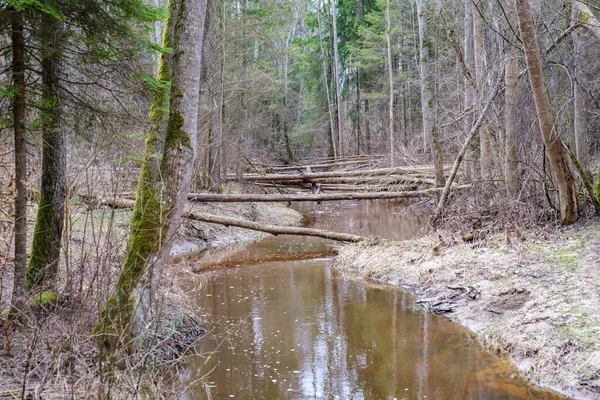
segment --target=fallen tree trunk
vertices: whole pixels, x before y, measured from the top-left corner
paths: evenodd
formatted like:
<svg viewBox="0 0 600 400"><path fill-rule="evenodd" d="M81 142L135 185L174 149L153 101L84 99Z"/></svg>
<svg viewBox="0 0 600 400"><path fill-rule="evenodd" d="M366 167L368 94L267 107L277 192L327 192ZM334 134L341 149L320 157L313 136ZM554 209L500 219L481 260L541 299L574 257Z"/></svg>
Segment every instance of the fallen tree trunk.
<svg viewBox="0 0 600 400"><path fill-rule="evenodd" d="M305 180L323 178L354 177L367 177L391 175L411 174L420 173L433 173L433 167L406 167L384 168L368 170L348 171L339 171L315 173L291 174L245 174L242 180L249 181L280 181L278 182L288 181ZM236 180L235 175L228 175L227 180ZM443 169L451 169L450 164Z"/></svg>
<svg viewBox="0 0 600 400"><path fill-rule="evenodd" d="M396 192L378 192L368 193L360 192L342 193L320 194L227 194L229 195L207 193L189 194L187 200L198 202L277 202L300 201L328 201L351 200L364 200L387 199L410 198L433 195L443 190L443 188L432 188L432 189ZM452 187L456 190L470 188L471 184Z"/></svg>
<svg viewBox="0 0 600 400"><path fill-rule="evenodd" d="M381 238L371 238L351 234L327 231L319 229L298 227L285 227L260 223L236 218L219 216L197 212L197 211L187 209L183 211L183 217L192 220L209 223L231 226L278 235L288 235L311 236L345 242L350 242L354 243L368 241L374 244L381 242ZM97 204L120 209L132 209L134 205L134 200L115 198L97 200Z"/></svg>
<svg viewBox="0 0 600 400"><path fill-rule="evenodd" d="M184 216L189 219L203 222L212 223L228 226L234 226L252 230L270 233L276 235L289 235L312 236L339 241L356 243L357 242L368 241L377 243L382 240L378 238L369 238L351 234L334 232L312 228L292 227L284 227L259 223L235 218L218 216L200 213L190 210Z"/></svg>
<svg viewBox="0 0 600 400"><path fill-rule="evenodd" d="M315 169L321 169L352 166L357 166L370 165L375 163L378 161L374 161L364 160L365 161L357 160L352 161L334 162L311 164L304 165L282 166L276 166L264 167L266 170L282 172L287 171L304 171L308 168Z"/></svg>
<svg viewBox="0 0 600 400"><path fill-rule="evenodd" d="M401 176L385 176L375 177L371 176L359 177L345 177L323 178L318 178L300 179L280 181L270 181L268 182L275 183L279 182L279 186L293 186L304 185L313 183L326 184L366 184L383 185L381 186L403 184L407 183L431 185L435 184L432 178L416 178L413 176L399 175Z"/></svg>

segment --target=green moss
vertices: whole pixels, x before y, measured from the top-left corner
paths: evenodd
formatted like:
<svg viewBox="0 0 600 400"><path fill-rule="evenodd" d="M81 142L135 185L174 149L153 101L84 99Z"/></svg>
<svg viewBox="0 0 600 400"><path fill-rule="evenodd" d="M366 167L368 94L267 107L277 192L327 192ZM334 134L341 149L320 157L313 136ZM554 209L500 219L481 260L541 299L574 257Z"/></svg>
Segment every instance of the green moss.
<svg viewBox="0 0 600 400"><path fill-rule="evenodd" d="M57 303L59 298L59 297L55 292L49 291L44 291L32 298L31 303L32 306L43 306Z"/></svg>
<svg viewBox="0 0 600 400"><path fill-rule="evenodd" d="M48 266L52 261L52 246L56 245L54 238L52 238L52 230L51 226L54 215L54 210L42 194L39 201L37 216L32 240L32 244L28 266L26 274L26 288L30 289L38 285L42 285L47 283L54 278L56 271L52 271Z"/></svg>
<svg viewBox="0 0 600 400"><path fill-rule="evenodd" d="M587 24L591 15L589 12L583 12L581 16L581 23L585 25L586 24Z"/></svg>
<svg viewBox="0 0 600 400"><path fill-rule="evenodd" d="M105 358L111 357L120 346L119 340L130 336L135 302L132 296L135 286L143 274L148 264L157 252L162 228L162 211L160 194L161 188L160 170L161 156L164 150L166 132L164 126L169 115L170 81L169 61L167 52L163 52L160 58L157 79L161 83L153 93L149 116L151 123L145 143L145 154L131 222L131 233L126 258L113 294L102 313L99 323L94 330L94 334ZM169 48L172 19L170 15L166 22L163 34L163 48ZM172 10L173 0L169 0L169 10Z"/></svg>

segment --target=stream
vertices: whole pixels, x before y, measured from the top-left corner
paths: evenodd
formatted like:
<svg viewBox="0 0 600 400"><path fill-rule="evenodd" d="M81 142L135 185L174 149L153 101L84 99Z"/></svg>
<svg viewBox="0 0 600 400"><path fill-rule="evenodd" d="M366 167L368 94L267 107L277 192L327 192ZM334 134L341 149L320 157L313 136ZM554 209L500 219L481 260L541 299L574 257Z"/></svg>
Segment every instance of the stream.
<svg viewBox="0 0 600 400"><path fill-rule="evenodd" d="M248 242L203 252L194 262L219 269L207 272L207 281L196 293L201 316L211 334L200 342L196 355L190 356L186 390L181 394L182 399L440 399L563 399L560 395L527 384L511 364L483 350L469 331L446 318L425 312L408 291L387 285L366 282L329 266L337 243L325 239L289 236L269 236L258 242ZM404 214L404 204L384 201L351 202L322 203L301 203L293 206L304 215L304 225L368 236L379 236L391 239L405 239L420 235L425 221L422 217Z"/></svg>

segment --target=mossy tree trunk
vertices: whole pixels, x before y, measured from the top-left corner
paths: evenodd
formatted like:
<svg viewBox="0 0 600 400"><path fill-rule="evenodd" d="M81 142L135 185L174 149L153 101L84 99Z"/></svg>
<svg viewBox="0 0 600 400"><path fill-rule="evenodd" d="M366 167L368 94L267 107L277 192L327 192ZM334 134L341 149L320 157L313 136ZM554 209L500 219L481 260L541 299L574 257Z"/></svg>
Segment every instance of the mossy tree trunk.
<svg viewBox="0 0 600 400"><path fill-rule="evenodd" d="M41 19L41 31L42 47L41 51L42 105L42 126L43 148L42 171L40 196L30 257L27 273L27 285L29 289L39 286L51 289L55 286L60 256L62 235L63 231L66 190L66 145L64 133L60 126L62 111L59 89L59 75L62 53L60 44L62 40L61 22L52 16L43 15Z"/></svg>
<svg viewBox="0 0 600 400"><path fill-rule="evenodd" d="M428 27L428 0L417 0L418 26L419 33L420 63L420 75L421 97L423 120L423 129L424 135L430 142L434 168L436 187L443 187L445 182L443 171L442 146L439 131L437 130L434 112L434 95L433 86L434 82L430 62L431 53L430 48L432 44Z"/></svg>
<svg viewBox="0 0 600 400"><path fill-rule="evenodd" d="M575 222L578 217L578 207L574 180L565 155L559 135L556 129L555 118L546 84L546 80L543 68L543 60L538 40L535 23L529 0L516 0L517 12L526 59L529 78L540 127L541 134L547 150L547 154L559 193L560 215L561 223L568 224Z"/></svg>
<svg viewBox="0 0 600 400"><path fill-rule="evenodd" d="M207 0L171 0L169 7L170 13L163 35L163 46L173 49L171 55L161 55L157 84L154 88L150 114L151 126L146 137L145 156L137 193L126 260L118 280L114 293L103 312L96 330L97 339L106 356L110 356L118 349L131 349L132 333L148 321L152 310L152 299L161 269L168 257L172 239L181 220L181 215L193 169L197 136L200 83L200 72Z"/></svg>
<svg viewBox="0 0 600 400"><path fill-rule="evenodd" d="M11 315L19 311L24 303L25 285L25 278L27 263L27 222L26 218L27 204L26 171L26 115L25 92L26 87L25 80L25 65L24 61L25 55L24 25L22 12L11 8L10 13L11 26L12 66L12 76L14 91L14 96L12 100L12 108L15 146L15 183L16 193L15 200L14 247L15 255Z"/></svg>

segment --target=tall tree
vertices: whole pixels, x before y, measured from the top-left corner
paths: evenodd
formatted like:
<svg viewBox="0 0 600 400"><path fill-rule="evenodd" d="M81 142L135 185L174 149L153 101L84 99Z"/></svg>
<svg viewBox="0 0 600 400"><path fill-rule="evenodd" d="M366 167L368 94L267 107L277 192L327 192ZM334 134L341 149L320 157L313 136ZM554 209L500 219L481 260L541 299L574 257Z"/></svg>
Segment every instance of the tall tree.
<svg viewBox="0 0 600 400"><path fill-rule="evenodd" d="M442 151L442 146L435 120L434 109L434 88L433 73L431 69L431 54L430 52L432 44L428 24L428 17L430 13L427 0L416 0L417 4L418 25L419 34L420 64L421 100L422 111L423 117L423 127L424 135L429 138L435 174L435 187L442 187L444 183Z"/></svg>
<svg viewBox="0 0 600 400"><path fill-rule="evenodd" d="M12 106L15 152L15 185L16 189L15 204L15 236L14 249L15 253L14 274L14 280L12 296L12 309L11 313L18 312L23 305L23 300L25 292L25 279L27 263L27 215L27 198L26 175L27 171L26 126L26 111L25 92L26 88L25 73L25 48L23 12L14 7L10 9L12 58L12 78L14 89L14 93L12 101Z"/></svg>
<svg viewBox="0 0 600 400"><path fill-rule="evenodd" d="M331 8L333 28L333 38L332 36L334 55L334 73L336 97L336 106L338 129L338 156L343 157L345 152L344 147L343 113L341 83L341 70L338 45L338 39L337 18L338 16L336 4L337 0L331 0Z"/></svg>
<svg viewBox="0 0 600 400"><path fill-rule="evenodd" d="M390 0L386 0L386 31L387 53L387 58L389 81L389 102L388 106L389 118L390 151L390 160L391 166L395 166L396 160L395 161L396 134L394 130L394 78L392 54L391 43L391 31L392 29L390 13Z"/></svg>
<svg viewBox="0 0 600 400"><path fill-rule="evenodd" d="M60 71L62 55L63 37L62 21L51 15L43 14L40 21L41 55L42 128L43 150L41 187L36 222L27 274L27 287L31 288L37 285L55 285L60 256L62 235L64 223L64 212L66 192L66 160L67 154L64 129L61 125L62 110L61 97L59 91Z"/></svg>
<svg viewBox="0 0 600 400"><path fill-rule="evenodd" d="M529 0L516 0L517 13L526 59L528 73L542 138L546 147L546 151L559 193L560 217L562 224L569 224L575 222L578 216L578 207L574 180L565 156L559 133L556 131L555 118L546 84L546 80L543 67L543 60L537 35L534 16Z"/></svg>
<svg viewBox="0 0 600 400"><path fill-rule="evenodd" d="M161 269L169 255L173 237L180 223L182 211L193 170L197 137L200 84L200 71L204 34L207 0L170 0L170 13L163 36L163 46L173 48L169 61L164 53L161 58L158 75L161 86L154 92L150 115L151 123L146 142L145 155L136 200L126 260L116 285L115 292L102 313L101 320L96 328L97 340L108 356L128 345L131 334L146 323L152 312L152 300ZM170 93L166 90L170 81Z"/></svg>
<svg viewBox="0 0 600 400"><path fill-rule="evenodd" d="M475 61L476 103L480 105L483 103L486 84L487 67L486 62L485 39L483 13L483 1L477 0L473 2L475 9L473 16L474 57ZM479 134L480 143L479 147L480 153L479 157L480 165L480 172L482 180L490 180L492 176L492 160L491 137L489 130L484 125Z"/></svg>
<svg viewBox="0 0 600 400"><path fill-rule="evenodd" d="M584 169L588 169L589 159L588 138L587 136L585 112L586 108L586 94L584 89L581 85L581 81L583 77L583 73L582 69L584 61L583 53L584 53L583 45L580 31L576 30L572 33L574 60L574 69L575 79L573 79L573 108L574 112L573 123L575 143L575 153L579 162ZM578 24L581 18L581 10L575 3L572 7L572 24Z"/></svg>
<svg viewBox="0 0 600 400"><path fill-rule="evenodd" d="M512 46L506 44L505 51L506 58L505 73L505 108L504 113L505 135L506 139L505 144L506 148L505 163L505 177L509 194L513 197L517 195L520 189L519 170L519 157L518 148L519 142L517 128L517 120L519 113L519 108L518 77L519 73L518 56L517 50ZM506 10L507 17L505 33L506 37L514 43L517 41L516 32L516 13L514 0L508 3Z"/></svg>

